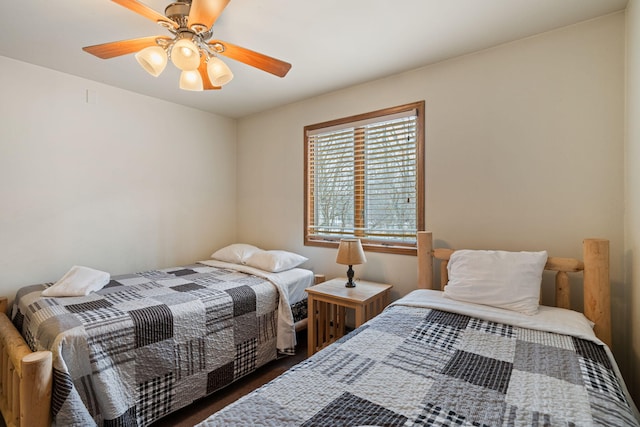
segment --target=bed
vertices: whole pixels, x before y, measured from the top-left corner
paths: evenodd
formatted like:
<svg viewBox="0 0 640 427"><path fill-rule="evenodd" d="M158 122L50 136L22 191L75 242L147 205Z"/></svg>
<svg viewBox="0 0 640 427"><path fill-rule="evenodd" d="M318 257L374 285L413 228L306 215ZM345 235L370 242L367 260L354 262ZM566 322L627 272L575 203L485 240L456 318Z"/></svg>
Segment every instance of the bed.
<svg viewBox="0 0 640 427"><path fill-rule="evenodd" d="M453 284L460 278L460 262L469 256L447 249L433 249L431 233L421 231L418 236L419 288L389 306L379 315L270 382L209 417L199 427L230 426L407 426L411 425L460 426L587 426L592 425L638 426L638 414L607 345L611 339L609 299L608 240L586 239L583 244L584 260L545 257L542 268L556 272L557 307L538 307L535 314L525 314L509 309L454 299L442 290L432 290L433 258L440 259L441 289ZM570 302L568 273L582 273L584 290L584 314L564 308Z"/></svg>
<svg viewBox="0 0 640 427"><path fill-rule="evenodd" d="M64 425L144 426L250 373L271 360L294 352L296 331L306 326L306 319L294 319L294 311L300 316L306 313L298 307L305 302L305 288L323 279L309 270L298 268L287 268L281 271L263 270L253 266L212 259L190 265L112 277L102 289L85 296L50 298L41 295L52 283L29 286L18 290L7 319L7 298L0 299L1 410L7 426L27 426Z"/></svg>

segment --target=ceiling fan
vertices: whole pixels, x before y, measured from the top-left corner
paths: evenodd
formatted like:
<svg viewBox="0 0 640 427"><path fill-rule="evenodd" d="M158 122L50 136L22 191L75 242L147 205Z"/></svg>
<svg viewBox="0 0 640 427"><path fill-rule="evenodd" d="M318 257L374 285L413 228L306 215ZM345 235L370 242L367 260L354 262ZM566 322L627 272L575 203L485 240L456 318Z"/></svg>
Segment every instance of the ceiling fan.
<svg viewBox="0 0 640 427"><path fill-rule="evenodd" d="M136 52L136 59L145 70L154 76L158 76L164 69L169 58L182 71L180 79L180 88L187 90L204 90L219 89L233 78L231 70L218 56L222 55L283 78L291 68L291 64L239 46L219 40L212 40L214 23L231 0L179 0L167 5L164 15L135 0L111 0L161 25L170 32L173 36L150 36L83 47L83 50L100 58L107 59Z"/></svg>

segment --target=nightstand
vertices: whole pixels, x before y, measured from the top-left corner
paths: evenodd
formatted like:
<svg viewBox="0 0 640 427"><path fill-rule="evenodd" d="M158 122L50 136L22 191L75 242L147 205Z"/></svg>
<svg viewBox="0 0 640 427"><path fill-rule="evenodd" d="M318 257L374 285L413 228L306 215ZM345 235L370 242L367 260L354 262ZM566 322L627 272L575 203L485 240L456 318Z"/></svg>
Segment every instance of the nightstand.
<svg viewBox="0 0 640 427"><path fill-rule="evenodd" d="M308 298L308 355L310 356L341 337L345 334L345 325L346 309L353 309L355 313L355 328L359 327L367 321L380 313L388 304L392 285L361 280L356 281L356 288L345 288L346 278L336 278L311 287L307 288Z"/></svg>

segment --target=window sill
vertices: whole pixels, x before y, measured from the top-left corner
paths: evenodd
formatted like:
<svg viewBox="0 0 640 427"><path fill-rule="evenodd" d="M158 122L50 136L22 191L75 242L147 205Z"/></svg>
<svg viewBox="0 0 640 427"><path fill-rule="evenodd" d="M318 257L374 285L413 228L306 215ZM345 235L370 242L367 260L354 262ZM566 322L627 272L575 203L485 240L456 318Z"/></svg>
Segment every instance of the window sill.
<svg viewBox="0 0 640 427"><path fill-rule="evenodd" d="M405 255L417 256L417 247L410 245L385 244L362 241L362 246L365 252L372 252L387 253ZM311 246L328 247L337 249L339 245L339 240L319 239L310 239L306 238L304 244L306 246Z"/></svg>

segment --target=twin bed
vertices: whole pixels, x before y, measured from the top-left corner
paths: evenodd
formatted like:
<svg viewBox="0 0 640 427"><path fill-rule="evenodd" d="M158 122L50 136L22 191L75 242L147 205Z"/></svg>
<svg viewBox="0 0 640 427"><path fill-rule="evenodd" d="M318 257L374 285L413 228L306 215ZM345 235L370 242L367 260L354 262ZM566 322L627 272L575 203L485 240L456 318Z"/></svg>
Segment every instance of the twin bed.
<svg viewBox="0 0 640 427"><path fill-rule="evenodd" d="M548 257L544 254L533 254L545 269L556 272L556 300L561 307L570 301L568 272L583 272L585 315L565 308L536 307L536 314L524 314L516 310L464 302L455 293L445 298L445 292L432 290L433 258L440 259L441 287L454 283L476 254L461 255L446 249L432 249L431 233L419 233L419 289L395 302L382 313L356 330L302 362L271 382L228 406L201 423L200 427L229 426L462 426L638 426L638 415L607 346L611 338L609 299L608 241L593 239L584 240L584 260Z"/></svg>
<svg viewBox="0 0 640 427"><path fill-rule="evenodd" d="M250 373L271 360L295 351L296 330L304 326L306 319L294 319L295 307L305 303L305 289L319 280L310 270L270 265L261 269L250 266L239 260L235 263L211 259L191 265L113 277L103 288L86 296L43 297L42 292L53 287L50 283L25 287L19 290L10 312L11 322L4 314L0 315L2 358L0 407L8 425L37 426L49 424L87 426L95 425L114 426L146 425L211 393Z"/></svg>
<svg viewBox="0 0 640 427"><path fill-rule="evenodd" d="M556 302L562 308L536 307L536 315L445 297L443 292L433 290L434 257L440 260L441 286L455 282L458 272L452 265L461 262L453 250L433 249L431 232L418 233L418 289L392 304L380 315L271 382L206 419L201 426L263 425L288 426L412 425L638 425L638 415L607 346L611 340L609 289L608 241L585 239L583 260L545 257L544 268L556 272ZM56 424L64 424L76 409L102 425L144 425L204 394L227 384L275 355L280 292L266 292L273 283L229 269L200 264L121 278L83 302L56 303L37 297L37 290L27 288L18 292L12 318L34 350L49 348L53 351L53 405ZM3 396L16 396L1 404L24 416L21 425L47 425L49 413L37 415L51 380L51 351L31 351L8 319L0 318L3 339L2 372ZM584 315L569 310L569 275L573 272L583 272ZM62 309L72 312L53 322L66 327L65 339L50 334L45 314ZM24 333L26 317L45 319L37 333ZM206 316L182 315L189 301L197 300ZM78 318L84 327L101 332L86 339L76 335ZM158 348L169 347L175 358L168 364L157 357ZM208 287L221 276L229 276L231 282L215 292ZM81 346L96 350L86 361L73 356ZM164 325L173 318L173 333L185 332L185 338L170 337ZM57 402L63 390L79 397ZM105 408L120 416L117 422L108 421ZM97 415L89 409L94 400L101 409ZM22 417L13 415L8 424L18 425ZM125 299L131 294L142 294L142 301ZM227 301L220 308L212 304L217 298ZM105 313L110 311L128 314L113 318ZM30 378L30 385L20 387L21 378ZM60 381L60 372L73 380ZM250 358L241 350L250 346ZM240 298L251 294L249 304ZM112 396L114 386L121 391ZM108 345L116 335L115 346ZM156 301L148 307L143 302Z"/></svg>

